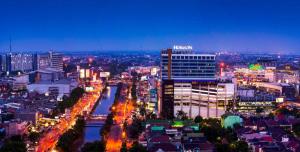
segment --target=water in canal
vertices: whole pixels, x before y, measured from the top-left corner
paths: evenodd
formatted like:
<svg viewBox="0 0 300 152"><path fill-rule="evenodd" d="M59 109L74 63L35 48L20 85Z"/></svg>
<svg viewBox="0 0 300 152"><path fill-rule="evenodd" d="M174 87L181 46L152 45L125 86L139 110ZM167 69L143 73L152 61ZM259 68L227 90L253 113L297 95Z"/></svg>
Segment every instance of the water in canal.
<svg viewBox="0 0 300 152"><path fill-rule="evenodd" d="M103 94L102 99L101 97L100 101L95 109L92 114L97 114L95 115L102 114L107 114L110 112L109 109L111 106L113 104L115 95L117 88L116 86L108 86L107 88L107 92ZM100 140L100 131L101 127L85 127L84 142L84 143L89 142L94 142L92 141Z"/></svg>

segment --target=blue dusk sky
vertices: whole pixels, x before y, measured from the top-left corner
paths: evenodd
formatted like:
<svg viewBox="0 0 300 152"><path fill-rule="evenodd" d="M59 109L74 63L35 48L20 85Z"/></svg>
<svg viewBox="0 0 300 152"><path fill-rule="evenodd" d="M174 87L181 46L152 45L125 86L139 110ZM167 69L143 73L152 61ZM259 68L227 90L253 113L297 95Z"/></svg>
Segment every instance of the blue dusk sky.
<svg viewBox="0 0 300 152"><path fill-rule="evenodd" d="M13 51L46 51L52 49L62 51L107 50L159 50L163 48L171 47L175 44L180 45L188 44L193 46L195 50L214 51L223 50L245 52L257 52L261 51L275 53L291 52L296 53L300 52L300 0L188 0L0 0L0 52L9 50L9 39L12 38L12 43Z"/></svg>

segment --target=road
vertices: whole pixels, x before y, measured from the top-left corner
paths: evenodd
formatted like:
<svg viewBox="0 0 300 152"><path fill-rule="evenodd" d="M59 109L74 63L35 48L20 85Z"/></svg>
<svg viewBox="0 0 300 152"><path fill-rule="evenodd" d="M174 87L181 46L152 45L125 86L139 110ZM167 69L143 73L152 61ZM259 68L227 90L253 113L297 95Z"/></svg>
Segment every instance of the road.
<svg viewBox="0 0 300 152"><path fill-rule="evenodd" d="M100 82L93 82L95 83L91 83L91 84L95 91L91 92L85 93L83 97L79 99L79 100L72 108L70 112L70 117L68 118L60 118L60 123L53 127L49 132L45 133L39 141L39 143L36 149L37 152L53 151L59 139L59 137L74 125L76 121L78 115L82 114L83 110L84 111L90 112L100 96L100 93L102 89Z"/></svg>

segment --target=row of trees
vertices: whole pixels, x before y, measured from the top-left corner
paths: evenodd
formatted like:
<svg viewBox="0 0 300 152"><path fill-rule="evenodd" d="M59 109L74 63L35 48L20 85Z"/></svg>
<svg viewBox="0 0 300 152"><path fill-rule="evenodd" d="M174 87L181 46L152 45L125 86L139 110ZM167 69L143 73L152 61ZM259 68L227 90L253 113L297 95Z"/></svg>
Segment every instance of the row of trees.
<svg viewBox="0 0 300 152"><path fill-rule="evenodd" d="M131 89L131 94L133 101L136 101L137 100L136 89L136 85L134 81Z"/></svg>
<svg viewBox="0 0 300 152"><path fill-rule="evenodd" d="M82 147L81 152L104 152L106 148L106 144L104 140L99 141L89 142L87 143Z"/></svg>
<svg viewBox="0 0 300 152"><path fill-rule="evenodd" d="M78 87L74 89L73 89L70 95L70 97L65 96L63 97L63 101L58 103L57 107L54 110L51 116L53 117L60 113L64 113L66 108L69 108L76 104L80 98L84 95L84 91L85 92L83 88L79 87Z"/></svg>
<svg viewBox="0 0 300 152"><path fill-rule="evenodd" d="M127 134L129 138L133 139L135 141L129 149L127 149L126 143L123 143L122 147L120 151L123 152L147 152L147 149L142 145L137 142L137 140L139 136L144 130L145 129L143 125L141 124L145 121L140 119L134 115L132 119L132 123L129 125L128 126L124 124L125 129Z"/></svg>
<svg viewBox="0 0 300 152"><path fill-rule="evenodd" d="M147 152L147 149L142 145L137 142L137 140L139 136L145 129L143 125L142 124L145 120L145 116L151 116L151 114L147 115L147 113L144 102L139 105L136 104L137 98L137 89L136 82L138 81L139 77L137 73L136 72L132 72L131 75L133 76L132 80L132 84L131 91L132 101L133 101L135 106L138 106L140 114L142 117L142 119L134 114L132 117L132 123L129 125L127 125L126 121L124 124L124 128L128 137L134 140L135 141L129 149L127 149L126 142L123 143L120 151L123 152ZM153 117L157 117L155 116L153 116Z"/></svg>
<svg viewBox="0 0 300 152"><path fill-rule="evenodd" d="M60 151L69 152L73 151L74 150L72 146L74 142L75 141L81 136L82 136L84 131L85 121L83 117L81 116L79 116L76 121L76 123L72 128L67 131L60 137L58 142L56 146Z"/></svg>
<svg viewBox="0 0 300 152"><path fill-rule="evenodd" d="M59 102L58 107L60 111L61 112L65 112L63 111L67 108L69 108L76 104L79 99L83 96L84 92L85 92L83 88L79 87L78 87L74 89L73 89L70 95L70 97L66 97L65 95L62 102Z"/></svg>
<svg viewBox="0 0 300 152"><path fill-rule="evenodd" d="M137 88L136 83L139 79L139 76L137 72L133 71L134 72L131 72L132 78L132 82L131 93L132 99L135 103L137 100Z"/></svg>
<svg viewBox="0 0 300 152"><path fill-rule="evenodd" d="M113 118L115 114L115 111L111 109L111 111L107 116L104 126L101 128L100 133L102 137L102 138L104 141L107 137L110 131L112 124L113 126L113 120L114 122ZM112 107L114 107L118 104L123 84L122 83L118 83L117 88L115 95L114 100Z"/></svg>
<svg viewBox="0 0 300 152"><path fill-rule="evenodd" d="M143 122L143 120L141 120L135 116L133 116L132 121L133 122L129 125L127 126L126 124L126 131L128 135L129 138L134 139L138 139L139 135L143 132L144 128L142 124Z"/></svg>
<svg viewBox="0 0 300 152"><path fill-rule="evenodd" d="M113 106L116 106L117 105L119 101L119 97L120 97L123 84L123 82L122 84L121 82L117 84L117 89L115 95Z"/></svg>
<svg viewBox="0 0 300 152"><path fill-rule="evenodd" d="M113 113L109 113L111 114L108 114L104 125L103 126L100 131L100 133L102 137L102 139L107 139L107 137L110 131L111 127L113 124L113 117L114 117Z"/></svg>

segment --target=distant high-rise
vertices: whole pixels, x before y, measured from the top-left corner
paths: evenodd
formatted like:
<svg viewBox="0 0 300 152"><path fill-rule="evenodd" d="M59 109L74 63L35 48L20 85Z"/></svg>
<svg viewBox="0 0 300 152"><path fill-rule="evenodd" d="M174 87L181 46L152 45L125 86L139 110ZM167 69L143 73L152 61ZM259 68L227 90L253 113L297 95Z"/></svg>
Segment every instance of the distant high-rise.
<svg viewBox="0 0 300 152"><path fill-rule="evenodd" d="M33 53L33 57L32 66L34 71L37 70L38 70L38 55L36 52L34 55Z"/></svg>
<svg viewBox="0 0 300 152"><path fill-rule="evenodd" d="M50 57L49 53L42 53L44 54L39 54L38 57L37 61L38 63L38 69L45 69L50 67L51 60L50 62Z"/></svg>
<svg viewBox="0 0 300 152"><path fill-rule="evenodd" d="M0 60L1 60L0 64L1 64L0 68L1 70L0 71L2 72L6 71L6 56L4 55L0 55Z"/></svg>
<svg viewBox="0 0 300 152"><path fill-rule="evenodd" d="M274 68L276 68L277 64L277 60L271 57L260 57L257 59L257 63L263 67L265 68L269 68L269 69L273 67Z"/></svg>
<svg viewBox="0 0 300 152"><path fill-rule="evenodd" d="M62 54L50 51L49 53L50 59L50 67L58 70L63 71L63 56Z"/></svg>
<svg viewBox="0 0 300 152"><path fill-rule="evenodd" d="M7 72L11 72L11 55L10 54L6 54L5 57L5 69Z"/></svg>
<svg viewBox="0 0 300 152"><path fill-rule="evenodd" d="M28 72L33 70L33 54L23 53L10 53L6 54L6 71L12 72L15 71L19 71Z"/></svg>
<svg viewBox="0 0 300 152"><path fill-rule="evenodd" d="M162 80L161 87L162 92L161 95L161 116L165 118L172 118L180 111L187 113L187 116L193 118L200 114L203 117L219 117L224 113L229 102L232 99L234 91L234 84L219 83L215 77L216 66L215 59L215 55L209 54L198 54L193 52L191 46L178 46L173 49L162 50L161 55L161 76Z"/></svg>
<svg viewBox="0 0 300 152"><path fill-rule="evenodd" d="M16 53L8 53L4 56L3 56L1 60L2 68L5 71L12 72L17 71L28 72L37 70L42 69L51 68L59 71L63 71L63 55L59 53L55 52L51 52L42 54Z"/></svg>

